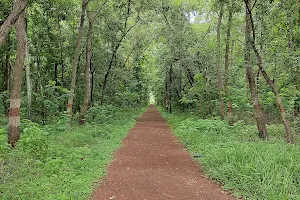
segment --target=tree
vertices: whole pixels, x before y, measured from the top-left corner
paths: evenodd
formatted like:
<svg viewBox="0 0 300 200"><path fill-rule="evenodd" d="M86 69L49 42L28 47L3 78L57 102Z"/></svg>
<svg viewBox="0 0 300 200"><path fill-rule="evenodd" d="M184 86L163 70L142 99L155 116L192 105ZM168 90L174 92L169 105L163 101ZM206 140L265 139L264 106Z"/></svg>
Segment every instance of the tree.
<svg viewBox="0 0 300 200"><path fill-rule="evenodd" d="M9 121L9 134L8 141L11 146L14 147L19 139L20 135L20 114L21 96L22 76L22 72L24 68L25 55L26 49L26 33L25 14L25 10L23 10L20 14L16 22L17 47L17 54L15 67L13 69L13 79L10 98Z"/></svg>
<svg viewBox="0 0 300 200"><path fill-rule="evenodd" d="M275 81L272 81L263 67L263 63L262 58L259 52L256 47L255 41L256 37L256 33L255 31L252 13L252 11L254 7L251 7L250 0L244 0L245 2L247 15L249 18L249 22L251 27L252 33L252 38L250 38L251 47L255 53L257 60L257 64L261 73L269 86L270 86L276 98L276 101L280 109L281 117L285 127L286 133L286 138L288 143L292 143L291 130L289 122L287 118L286 112L282 101L279 92L275 83Z"/></svg>
<svg viewBox="0 0 300 200"><path fill-rule="evenodd" d="M228 77L229 59L229 54L231 38L231 28L232 24L233 6L232 4L229 0L228 5L228 12L229 10L228 21L226 37L226 41L225 60L225 67L224 88L227 100L228 114L229 120L229 124L232 125L233 125L234 121L233 120L233 111L232 102L230 98L230 92L228 86Z"/></svg>
<svg viewBox="0 0 300 200"><path fill-rule="evenodd" d="M246 12L245 19L245 42L246 40L245 49L245 61L246 73L248 81L252 99L252 102L254 107L257 126L259 133L259 137L265 140L268 136L265 119L264 113L261 105L259 101L257 90L255 85L255 81L250 61L251 57L250 56L252 46L251 39L251 18L250 13L249 13L247 8L251 6L248 5L250 4L250 0L245 0L245 14Z"/></svg>
<svg viewBox="0 0 300 200"><path fill-rule="evenodd" d="M80 24L78 30L78 35L76 43L76 48L73 60L72 67L72 76L70 88L70 94L68 102L67 112L70 116L71 118L72 112L73 104L75 93L76 82L77 74L78 63L81 50L81 46L83 33L83 29L85 18L85 14L86 10L89 0L82 0L82 9L81 13Z"/></svg>
<svg viewBox="0 0 300 200"><path fill-rule="evenodd" d="M89 13L88 14L88 18L89 22L88 29L86 47L86 57L84 82L84 91L85 91L84 95L84 99L80 114L79 122L80 124L84 124L84 119L86 111L87 111L91 93L90 73L91 60L92 54L92 44L93 26L93 19L91 19L91 17Z"/></svg>
<svg viewBox="0 0 300 200"><path fill-rule="evenodd" d="M220 8L219 13L217 27L217 51L216 56L217 56L216 60L217 64L218 82L218 93L219 99L220 115L221 119L224 119L224 110L223 91L222 77L221 64L221 35L220 30L221 32L221 26L224 10L224 5L222 1L220 4Z"/></svg>

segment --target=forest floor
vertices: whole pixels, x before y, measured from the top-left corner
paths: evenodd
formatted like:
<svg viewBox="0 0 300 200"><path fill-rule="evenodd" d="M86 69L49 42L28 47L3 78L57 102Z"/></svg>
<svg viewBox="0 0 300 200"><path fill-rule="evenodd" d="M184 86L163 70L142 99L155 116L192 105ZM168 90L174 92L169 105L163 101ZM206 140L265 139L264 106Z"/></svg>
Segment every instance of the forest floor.
<svg viewBox="0 0 300 200"><path fill-rule="evenodd" d="M225 192L216 184L212 182L199 171L199 166L192 159L184 147L171 132L167 124L155 107L151 106L147 112L137 120L135 127L131 129L121 148L115 154L114 161L108 167L108 174L104 179L100 186L93 192L92 199L105 200L112 199L123 200L155 200L176 199L180 200L187 199L194 199L213 200L220 199L224 200L229 199L234 199L229 193Z"/></svg>

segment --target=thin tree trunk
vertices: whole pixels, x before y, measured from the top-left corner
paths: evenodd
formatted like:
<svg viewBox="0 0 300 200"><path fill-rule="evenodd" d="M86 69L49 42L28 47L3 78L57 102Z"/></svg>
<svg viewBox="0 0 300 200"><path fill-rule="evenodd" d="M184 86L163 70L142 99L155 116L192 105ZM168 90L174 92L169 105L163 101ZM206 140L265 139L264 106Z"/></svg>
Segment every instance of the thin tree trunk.
<svg viewBox="0 0 300 200"><path fill-rule="evenodd" d="M12 27L16 22L19 16L25 9L27 5L27 0L18 0L14 5L14 7L10 14L4 22L0 27L0 46L4 43L6 36L9 34L10 30Z"/></svg>
<svg viewBox="0 0 300 200"><path fill-rule="evenodd" d="M127 29L129 16L130 16L131 6L131 0L128 0L127 3L127 11L126 15L123 29L123 33L121 37L117 42L115 47L113 50L112 55L107 72L106 72L102 86L101 96L100 101L100 105L103 106L104 100L104 95L108 80L109 75L112 68L115 60L116 60L116 56L119 48L121 44L125 37L130 31L137 23L137 22L133 25ZM107 2L106 0L105 4Z"/></svg>
<svg viewBox="0 0 300 200"><path fill-rule="evenodd" d="M276 99L276 101L280 109L281 117L283 121L285 127L286 133L286 138L288 143L292 143L292 138L291 133L290 124L287 118L286 112L278 90L276 85L274 81L273 82L264 69L263 66L262 58L258 51L256 47L255 40L256 37L255 32L253 20L252 11L250 8L250 5L249 0L245 0L245 2L248 1L248 5L246 2L247 9L247 13L249 17L249 22L251 26L252 32L252 37L250 40L252 48L255 53L258 62L258 66L261 73L272 90L275 95Z"/></svg>
<svg viewBox="0 0 300 200"><path fill-rule="evenodd" d="M300 0L298 0L298 17L297 24L300 28Z"/></svg>
<svg viewBox="0 0 300 200"><path fill-rule="evenodd" d="M172 113L172 72L173 74L172 64L170 65L169 78L169 86L168 90L169 102L169 113Z"/></svg>
<svg viewBox="0 0 300 200"><path fill-rule="evenodd" d="M32 100L31 93L32 87L30 75L30 66L29 49L29 42L27 37L26 40L26 48L25 63L26 77L27 93L27 111L28 119L31 119L31 104Z"/></svg>
<svg viewBox="0 0 300 200"><path fill-rule="evenodd" d="M70 94L68 102L67 112L71 118L72 115L72 111L74 98L75 92L76 83L76 79L78 64L80 55L81 47L83 32L83 27L84 25L86 8L89 1L87 0L82 0L82 11L81 15L80 24L78 31L78 36L76 44L76 48L74 57L72 65L72 78L70 88Z"/></svg>
<svg viewBox="0 0 300 200"><path fill-rule="evenodd" d="M169 88L168 81L168 75L167 77L168 73L167 71L165 77L165 81L164 96L164 105L166 110L168 111L169 109L169 104L168 99L169 101L168 93L169 95L168 90L169 92L168 86Z"/></svg>
<svg viewBox="0 0 300 200"><path fill-rule="evenodd" d="M4 91L10 91L10 85L11 69L11 64L10 60L11 54L11 47L12 43L10 35L10 34L9 32L7 39L7 48L5 65L6 67L4 71Z"/></svg>
<svg viewBox="0 0 300 200"><path fill-rule="evenodd" d="M257 91L255 85L255 81L250 61L251 60L250 56L251 48L251 25L249 12L247 12L247 8L249 3L251 3L249 1L245 0L245 8L246 12L245 21L245 38L246 42L245 51L245 61L246 73L249 84L253 106L254 106L255 116L259 133L259 137L265 140L268 136L265 119L264 113L258 97Z"/></svg>
<svg viewBox="0 0 300 200"><path fill-rule="evenodd" d="M79 122L80 124L84 124L85 121L84 120L86 111L87 111L90 98L91 94L90 73L90 67L92 51L92 36L93 22L90 17L88 14L89 24L87 36L86 53L85 76L84 81L85 92L83 105L80 113Z"/></svg>
<svg viewBox="0 0 300 200"><path fill-rule="evenodd" d="M91 69L90 68L91 71L91 97L90 102L91 100L91 106L94 106L94 91L95 79L94 81L95 77L95 69L93 70L91 70L92 68L92 61L91 63Z"/></svg>
<svg viewBox="0 0 300 200"><path fill-rule="evenodd" d="M108 77L112 68L114 60L115 60L116 56L116 52L118 48L119 44L114 50L112 54L112 55L109 65L107 72L106 72L102 86L101 97L100 101L100 105L103 106L104 100L104 95L106 87L108 81Z"/></svg>
<svg viewBox="0 0 300 200"><path fill-rule="evenodd" d="M224 86L225 92L227 99L228 114L229 120L229 125L233 125L234 122L233 117L233 111L232 102L230 98L230 92L228 86L228 81L229 77L228 77L229 59L229 55L230 43L231 35L232 17L232 8L229 2L228 4L229 13L228 20L227 35L226 42L225 59L225 73Z"/></svg>
<svg viewBox="0 0 300 200"><path fill-rule="evenodd" d="M15 147L16 143L19 139L20 135L20 115L21 95L22 77L22 73L24 66L26 46L26 35L25 14L25 10L23 9L16 22L17 47L17 51L16 62L15 66L13 69L13 79L10 98L9 122L9 133L8 140L9 144L13 147Z"/></svg>
<svg viewBox="0 0 300 200"><path fill-rule="evenodd" d="M222 79L221 62L221 34L220 32L222 19L224 10L223 8L223 4L221 4L221 8L220 8L218 21L217 28L217 63L218 81L218 93L219 97L220 115L221 119L224 119L224 103L222 93Z"/></svg>
<svg viewBox="0 0 300 200"><path fill-rule="evenodd" d="M54 66L54 78L55 84L57 87L58 83L58 63L55 63Z"/></svg>

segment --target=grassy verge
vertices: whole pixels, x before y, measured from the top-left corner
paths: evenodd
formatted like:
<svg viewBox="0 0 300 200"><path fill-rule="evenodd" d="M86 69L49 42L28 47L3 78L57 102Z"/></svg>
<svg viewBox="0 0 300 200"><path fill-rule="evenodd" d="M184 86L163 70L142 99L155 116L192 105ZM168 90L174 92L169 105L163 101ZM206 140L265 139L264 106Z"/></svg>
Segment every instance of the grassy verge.
<svg viewBox="0 0 300 200"><path fill-rule="evenodd" d="M292 145L286 144L283 139L284 129L282 125L272 125L268 126L270 136L270 140L266 141L262 141L258 139L255 125L236 124L232 127L228 126L224 121L218 120L199 120L194 116L190 116L180 113L169 114L162 111L163 117L167 120L176 135L187 148L191 154L199 162L204 173L212 178L216 181L224 185L224 189L233 191L237 198L242 196L245 199L268 199L272 200L279 199L300 199L300 153L299 138L295 138L298 144Z"/></svg>
<svg viewBox="0 0 300 200"><path fill-rule="evenodd" d="M59 131L55 130L55 126L43 128L33 124L28 125L24 128L22 138L15 150L11 150L5 147L6 139L2 133L2 140L0 146L0 195L1 199L13 200L16 199L42 199L57 200L84 199L88 198L97 182L105 175L105 169L107 164L111 161L113 153L121 144L122 139L125 137L130 128L134 126L135 120L145 109L134 111L134 110L118 112L109 118L110 119L100 124L88 124L84 126L74 126L73 130Z"/></svg>

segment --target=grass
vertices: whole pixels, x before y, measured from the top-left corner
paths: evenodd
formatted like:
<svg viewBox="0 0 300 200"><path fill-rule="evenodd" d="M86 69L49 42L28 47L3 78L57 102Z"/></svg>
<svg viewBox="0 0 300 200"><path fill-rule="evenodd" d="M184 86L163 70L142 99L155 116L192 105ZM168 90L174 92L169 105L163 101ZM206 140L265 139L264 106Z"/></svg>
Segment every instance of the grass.
<svg viewBox="0 0 300 200"><path fill-rule="evenodd" d="M24 129L23 136L15 150L11 150L5 147L6 138L2 139L2 145L0 157L0 195L1 199L14 200L36 199L53 200L87 199L91 194L93 189L104 175L107 164L112 160L112 156L115 150L120 147L121 142L128 132L130 128L134 126L135 120L145 109L135 111L131 110L119 112L115 114L108 120L100 124L88 124L84 126L78 126L74 125L73 130L59 131L55 130L55 125L52 127L41 128L35 125L30 125Z"/></svg>
<svg viewBox="0 0 300 200"><path fill-rule="evenodd" d="M217 182L222 184L225 190L231 190L236 197L241 197L244 199L264 199L275 200L280 199L285 200L300 199L300 153L299 138L296 138L296 145L287 145L284 140L284 126L276 124L268 126L270 137L269 141L262 141L258 138L255 125L236 124L232 127L228 126L225 121L217 120L199 120L197 117L180 113L169 114L162 111L163 116L167 120L176 135L200 164L203 172Z"/></svg>

